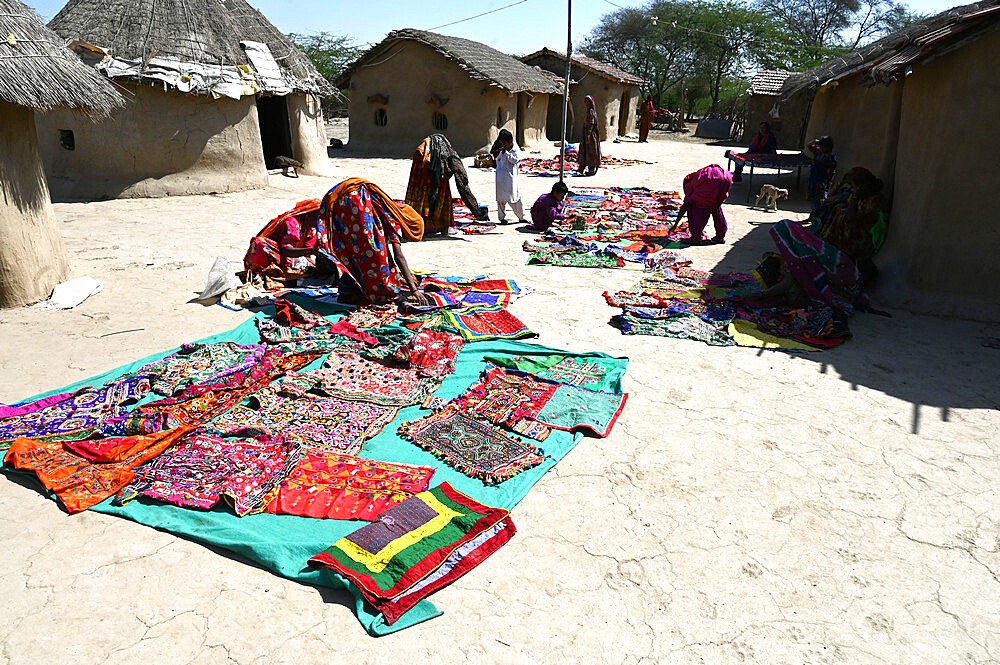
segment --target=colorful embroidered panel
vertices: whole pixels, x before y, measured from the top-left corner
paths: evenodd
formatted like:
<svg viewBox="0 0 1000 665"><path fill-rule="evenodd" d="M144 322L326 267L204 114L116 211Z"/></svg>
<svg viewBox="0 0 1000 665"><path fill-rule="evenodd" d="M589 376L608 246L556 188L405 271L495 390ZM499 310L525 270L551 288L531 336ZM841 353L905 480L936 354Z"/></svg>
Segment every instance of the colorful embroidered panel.
<svg viewBox="0 0 1000 665"><path fill-rule="evenodd" d="M457 330L460 335L468 341L479 341L491 339L516 339L537 336L524 325L524 324L505 309L497 307L472 307L462 312L447 311L443 313L442 318L444 324Z"/></svg>
<svg viewBox="0 0 1000 665"><path fill-rule="evenodd" d="M716 324L705 321L696 316L685 314L678 314L666 319L646 319L627 313L613 318L619 325L623 334L630 335L640 334L698 340L710 345L723 346L730 346L736 344L727 331L728 324Z"/></svg>
<svg viewBox="0 0 1000 665"><path fill-rule="evenodd" d="M149 375L125 376L100 388L87 388L59 402L41 409L6 418L0 419L0 448L5 448L14 439L21 437L37 439L70 438L84 438L96 432L105 422L122 418L128 414L125 405L140 400L149 393L151 387Z"/></svg>
<svg viewBox="0 0 1000 665"><path fill-rule="evenodd" d="M386 510L420 492L427 490L435 468L399 464L365 459L304 446L301 457L289 473L267 496L265 512L319 518L373 521Z"/></svg>
<svg viewBox="0 0 1000 665"><path fill-rule="evenodd" d="M354 311L344 318L358 328L379 328L391 324L398 317L398 307L394 304L380 306L367 306Z"/></svg>
<svg viewBox="0 0 1000 665"><path fill-rule="evenodd" d="M222 415L207 426L203 431L220 435L242 433L281 436L292 442L317 446L326 450L357 454L361 449L365 441L379 433L398 414L398 407L308 395L285 396L276 394L273 389L265 389L251 396L256 408L240 405Z"/></svg>
<svg viewBox="0 0 1000 665"><path fill-rule="evenodd" d="M24 438L14 440L4 462L13 468L32 471L46 488L55 493L69 513L75 513L89 508L105 500L134 479L134 468L159 454L188 432L185 427L147 436L107 439L96 443L99 447L98 454L85 455L83 450L69 448L61 442L42 442ZM96 445L88 442L88 446Z"/></svg>
<svg viewBox="0 0 1000 665"><path fill-rule="evenodd" d="M487 485L497 484L541 463L545 460L544 452L538 448L514 438L491 424L477 420L455 409L446 409L418 420L405 423L399 428L399 434L420 447L430 452L463 474L480 480Z"/></svg>
<svg viewBox="0 0 1000 665"><path fill-rule="evenodd" d="M597 268L619 268L625 266L625 261L620 257L612 253L601 252L597 253L585 252L568 252L555 254L543 253L532 254L527 261L527 265L537 265L542 264L551 266Z"/></svg>
<svg viewBox="0 0 1000 665"><path fill-rule="evenodd" d="M421 331L414 335L406 345L402 347L395 357L402 364L407 365L423 377L444 377L454 373L457 358L464 345L464 341L460 336L447 333L427 330Z"/></svg>
<svg viewBox="0 0 1000 665"><path fill-rule="evenodd" d="M491 293L474 291L470 291L462 297L462 305L466 307L476 306L497 307L505 308L510 304L512 296L510 293Z"/></svg>
<svg viewBox="0 0 1000 665"><path fill-rule="evenodd" d="M468 288L473 291L490 292L515 293L519 293L521 289L513 280L501 279L482 279L472 281L468 284Z"/></svg>
<svg viewBox="0 0 1000 665"><path fill-rule="evenodd" d="M139 372L154 376L151 390L162 395L171 395L193 384L214 382L230 374L246 371L257 363L265 352L264 345L243 345L230 342L222 342L214 344L203 344L199 343L182 345L179 351L167 357L144 366Z"/></svg>
<svg viewBox="0 0 1000 665"><path fill-rule="evenodd" d="M439 381L423 378L414 370L388 367L353 354L336 351L330 353L323 369L303 373L289 372L276 386L280 392L303 395L312 390L320 391L328 395L348 400L363 401L389 406L403 406L419 403L439 386Z"/></svg>
<svg viewBox="0 0 1000 665"><path fill-rule="evenodd" d="M556 390L556 385L537 381L527 375L509 372L488 364L482 379L471 386L451 402L454 406L467 414L508 428L520 434L539 441L544 440L550 433L549 429L535 421L535 416Z"/></svg>
<svg viewBox="0 0 1000 665"><path fill-rule="evenodd" d="M224 439L204 434L194 434L154 459L135 469L135 479L121 490L117 498L118 503L125 503L140 495L184 507L210 509L225 497L231 501L237 515L242 516L263 510L265 499L294 466L301 453L298 445L265 437L253 439Z"/></svg>
<svg viewBox="0 0 1000 665"><path fill-rule="evenodd" d="M537 415L538 421L556 429L569 430L580 428L589 429L601 437L607 437L625 405L628 395L599 392L564 384L558 386L555 392L543 406Z"/></svg>
<svg viewBox="0 0 1000 665"><path fill-rule="evenodd" d="M581 358L569 356L550 368L539 372L538 376L553 381L572 385L593 390L599 390L604 384L606 375L616 367L615 363L589 358Z"/></svg>
<svg viewBox="0 0 1000 665"><path fill-rule="evenodd" d="M486 506L455 490L446 482L436 487L412 497L383 513L378 520L346 536L309 560L310 565L329 568L351 582L369 604L382 614L389 625L427 596L463 576L507 542L517 532L507 511Z"/></svg>

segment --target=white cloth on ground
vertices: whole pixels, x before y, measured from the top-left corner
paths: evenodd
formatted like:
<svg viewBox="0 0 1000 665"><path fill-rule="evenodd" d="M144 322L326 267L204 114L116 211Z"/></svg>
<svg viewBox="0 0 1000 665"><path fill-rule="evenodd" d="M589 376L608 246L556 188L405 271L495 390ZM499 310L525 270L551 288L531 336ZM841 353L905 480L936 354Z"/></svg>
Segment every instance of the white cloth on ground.
<svg viewBox="0 0 1000 665"><path fill-rule="evenodd" d="M49 299L34 306L40 309L73 309L91 296L102 291L104 287L104 282L88 276L64 282L55 286Z"/></svg>

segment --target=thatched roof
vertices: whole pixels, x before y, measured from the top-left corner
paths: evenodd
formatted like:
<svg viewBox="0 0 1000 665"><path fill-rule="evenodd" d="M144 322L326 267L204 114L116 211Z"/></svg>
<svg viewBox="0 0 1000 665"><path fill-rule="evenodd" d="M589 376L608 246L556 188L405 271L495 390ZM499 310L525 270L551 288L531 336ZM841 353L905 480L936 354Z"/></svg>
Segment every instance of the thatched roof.
<svg viewBox="0 0 1000 665"><path fill-rule="evenodd" d="M863 82L867 84L883 83L888 84L904 75L913 64L957 47L990 31L1000 28L1000 0L988 0L953 8L919 22L914 23L877 41L826 62L812 70L787 78L781 92L782 99L802 92L815 91L820 85L857 74L863 74Z"/></svg>
<svg viewBox="0 0 1000 665"><path fill-rule="evenodd" d="M251 65L240 41L255 41L267 44L290 87L297 92L328 93L328 86L310 61L267 19L243 0L70 0L48 25L66 40L94 46L123 61L148 63L154 59L208 66L236 67ZM125 78L143 78L130 75Z"/></svg>
<svg viewBox="0 0 1000 665"><path fill-rule="evenodd" d="M754 76L747 92L753 96L772 96L776 95L780 92L785 81L790 77L800 73L780 70L758 70Z"/></svg>
<svg viewBox="0 0 1000 665"><path fill-rule="evenodd" d="M5 38L0 44L0 98L11 103L43 111L59 107L79 109L90 115L103 116L124 105L124 100L107 80L81 62L32 10L17 0L0 0L0 34Z"/></svg>
<svg viewBox="0 0 1000 665"><path fill-rule="evenodd" d="M644 83L643 79L620 69L612 65L575 52L572 57L573 63L595 74L618 83L624 83L634 85L640 85ZM522 62L531 65L536 60L540 61L549 57L557 59L565 64L566 58L565 53L544 47L540 50L521 58Z"/></svg>
<svg viewBox="0 0 1000 665"><path fill-rule="evenodd" d="M483 81L512 94L524 91L551 94L560 93L562 89L538 69L527 65L510 56L479 42L415 29L401 29L389 33L386 38L345 69L334 83L342 89L347 88L354 72L360 67L385 54L401 41L415 41L431 48L463 69L472 79Z"/></svg>

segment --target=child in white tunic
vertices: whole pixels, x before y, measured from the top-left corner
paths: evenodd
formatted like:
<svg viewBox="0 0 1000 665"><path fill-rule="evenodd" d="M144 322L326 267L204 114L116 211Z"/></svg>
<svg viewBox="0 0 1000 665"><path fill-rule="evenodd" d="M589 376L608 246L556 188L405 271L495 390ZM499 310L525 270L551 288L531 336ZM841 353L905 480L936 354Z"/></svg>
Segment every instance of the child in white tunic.
<svg viewBox="0 0 1000 665"><path fill-rule="evenodd" d="M491 151L496 160L496 196L498 207L498 216L500 224L506 224L506 206L508 203L520 222L525 222L525 218L517 178L520 157L518 147L514 142L512 134L505 129L500 131L498 138Z"/></svg>

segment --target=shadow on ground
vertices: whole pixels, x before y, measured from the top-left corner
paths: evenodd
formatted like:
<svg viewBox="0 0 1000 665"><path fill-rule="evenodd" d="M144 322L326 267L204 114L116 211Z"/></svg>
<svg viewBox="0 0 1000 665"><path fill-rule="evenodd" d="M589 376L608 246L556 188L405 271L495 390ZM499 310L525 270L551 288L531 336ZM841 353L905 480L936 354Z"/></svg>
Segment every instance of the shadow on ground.
<svg viewBox="0 0 1000 665"><path fill-rule="evenodd" d="M1000 393L996 389L996 377L1000 372L1000 349L991 348L982 341L992 326L971 321L913 314L902 310L892 310L889 316L859 312L851 321L852 339L832 350L794 355L818 364L822 374L834 372L855 390L865 387L905 401L912 405L911 430L917 435L927 408L938 410L941 421L949 422L951 409L1000 409ZM749 271L756 265L763 253L775 249L768 230L781 218L802 216L760 212L761 221L751 220L752 230L733 244L713 269L720 272ZM873 305L879 309L878 292L877 288L871 293Z"/></svg>

